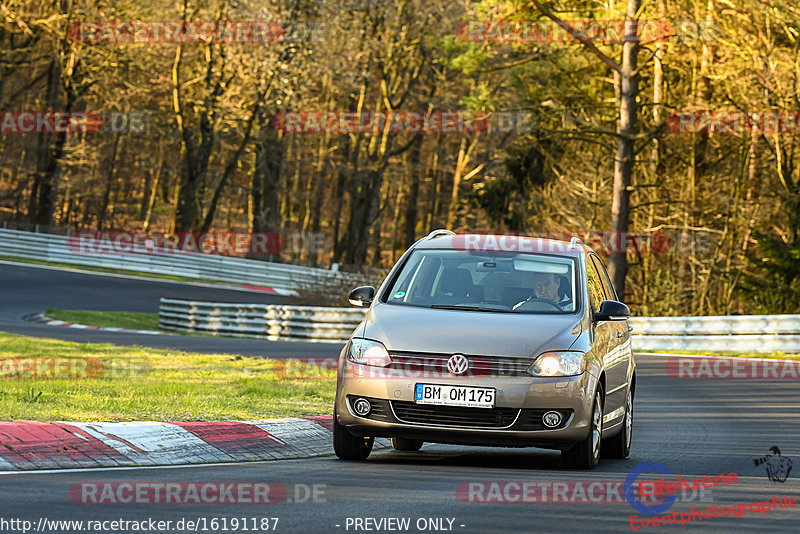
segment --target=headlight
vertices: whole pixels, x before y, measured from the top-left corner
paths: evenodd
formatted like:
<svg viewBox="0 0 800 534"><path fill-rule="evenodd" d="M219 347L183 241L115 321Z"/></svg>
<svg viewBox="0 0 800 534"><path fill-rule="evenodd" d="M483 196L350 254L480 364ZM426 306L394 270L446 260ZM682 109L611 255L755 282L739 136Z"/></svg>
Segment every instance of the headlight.
<svg viewBox="0 0 800 534"><path fill-rule="evenodd" d="M379 342L363 339L352 339L347 352L347 360L354 363L373 366L385 367L391 364L391 359L384 345Z"/></svg>
<svg viewBox="0 0 800 534"><path fill-rule="evenodd" d="M585 360L584 353L572 351L555 351L541 354L528 368L528 372L534 376L550 377L555 376L571 376L583 374L586 365Z"/></svg>

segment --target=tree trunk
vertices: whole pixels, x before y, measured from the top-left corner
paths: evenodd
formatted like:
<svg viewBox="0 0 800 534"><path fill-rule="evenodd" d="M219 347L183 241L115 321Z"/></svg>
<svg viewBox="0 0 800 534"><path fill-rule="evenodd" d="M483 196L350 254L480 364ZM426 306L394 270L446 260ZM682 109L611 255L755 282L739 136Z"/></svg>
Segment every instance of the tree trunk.
<svg viewBox="0 0 800 534"><path fill-rule="evenodd" d="M214 120L217 88L212 87L213 55L210 51L207 56L206 93L203 105L199 111L199 119L197 127L199 134L199 140L195 140L187 120L181 91L180 72L183 45L178 45L172 69L173 110L181 139L181 155L183 170L179 184L174 224L175 231L186 232L200 227L202 214L200 204L203 194L208 166L215 141Z"/></svg>
<svg viewBox="0 0 800 534"><path fill-rule="evenodd" d="M38 140L38 147L36 161L36 169L32 191L32 209L30 213L34 223L42 225L51 225L56 206L57 196L58 162L63 155L67 135L55 133L40 136ZM47 78L47 84L46 109L55 110L63 109L67 112L71 111L74 99L67 94L67 105L63 107L61 96L62 91L61 82L62 70L59 58L53 58L50 63Z"/></svg>
<svg viewBox="0 0 800 534"><path fill-rule="evenodd" d="M279 231L281 227L278 206L278 193L282 174L285 148L283 137L279 132L263 127L260 133L260 139L255 148L255 162L251 182L254 186L251 191L253 210L253 232Z"/></svg>
<svg viewBox="0 0 800 534"><path fill-rule="evenodd" d="M431 186L430 204L428 212L427 227L427 234L439 227L440 214L442 202L441 199L441 192L442 174L439 168L439 144L437 144L437 148L433 155L433 159L431 175L432 179Z"/></svg>
<svg viewBox="0 0 800 534"><path fill-rule="evenodd" d="M626 40L623 46L623 54L620 74L621 82L617 148L615 160L613 192L611 216L611 229L614 240L620 247L609 254L609 274L620 299L625 299L628 266L626 253L622 246L623 242L622 237L629 227L630 203L630 188L635 161L633 135L636 127L637 117L638 75L637 71L638 48L638 39ZM626 20L636 23L641 0L628 0Z"/></svg>
<svg viewBox="0 0 800 534"><path fill-rule="evenodd" d="M164 171L164 167L167 162L162 160L160 166L155 171L155 175L152 181L152 187L148 199L145 215L143 220L142 231L144 232L148 232L150 227L152 214L157 194Z"/></svg>
<svg viewBox="0 0 800 534"><path fill-rule="evenodd" d="M343 242L340 238L340 232L344 203L344 197L345 191L349 186L348 182L347 163L350 157L350 145L346 136L341 136L343 146L342 163L337 165L335 190L334 197L334 209L333 213L334 223L332 240L333 248L331 258L331 262L338 262L341 258Z"/></svg>
<svg viewBox="0 0 800 534"><path fill-rule="evenodd" d="M98 215L96 231L102 231L105 221L107 212L109 207L110 195L113 186L116 173L116 166L118 151L120 135L118 132L114 137L113 146L106 181L103 198Z"/></svg>
<svg viewBox="0 0 800 534"><path fill-rule="evenodd" d="M209 206L203 219L202 225L200 229L201 232L208 232L212 226L218 205L224 188L230 180L237 169L240 161L251 138L251 131L255 118L259 113L260 102L257 102L247 120L245 132L241 141L226 165L219 181L216 185Z"/></svg>
<svg viewBox="0 0 800 534"><path fill-rule="evenodd" d="M408 170L409 180L407 198L405 207L403 248L409 248L416 240L416 233L419 190L422 177L420 162L422 139L422 135L417 134L410 150Z"/></svg>
<svg viewBox="0 0 800 534"><path fill-rule="evenodd" d="M452 230L456 225L458 213L461 181L466 167L470 160L471 155L479 136L475 135L467 148L467 139L462 137L460 145L455 169L453 177L453 183L450 202L448 209L447 228Z"/></svg>
<svg viewBox="0 0 800 534"><path fill-rule="evenodd" d="M648 191L648 213L647 228L652 230L655 224L655 205L657 198L657 188L660 182L661 168L661 139L659 135L652 139L650 166L650 176L651 182ZM653 78L653 125L658 126L663 120L662 108L664 83L663 72L663 60L665 49L663 41L659 40L655 46ZM642 258L641 306L643 315L647 316L651 314L650 303L650 294L651 278L650 267L653 260L652 254L644 254ZM659 17L664 17L664 2L660 0L658 6Z"/></svg>
<svg viewBox="0 0 800 534"><path fill-rule="evenodd" d="M145 173L145 180L143 186L143 190L139 205L138 218L143 220L146 216L148 207L150 203L150 199L153 195L153 187L154 177L158 171L154 169L148 169Z"/></svg>
<svg viewBox="0 0 800 534"><path fill-rule="evenodd" d="M329 156L333 148L331 145L336 141L328 140L326 144L327 148L324 159L321 163L318 175L318 181L316 188L314 201L312 206L313 214L311 222L310 235L308 236L310 249L309 254L312 266L318 266L321 250L316 250L313 248L317 242L314 237L321 232L322 214L326 188L326 180Z"/></svg>

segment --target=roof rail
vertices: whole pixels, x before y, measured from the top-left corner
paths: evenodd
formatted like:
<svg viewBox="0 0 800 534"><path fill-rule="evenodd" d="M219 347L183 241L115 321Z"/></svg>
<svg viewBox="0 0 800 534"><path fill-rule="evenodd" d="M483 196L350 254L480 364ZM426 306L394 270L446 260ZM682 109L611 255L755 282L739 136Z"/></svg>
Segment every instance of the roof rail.
<svg viewBox="0 0 800 534"><path fill-rule="evenodd" d="M427 237L425 239L427 240L446 235L454 235L456 234L452 231L447 229L436 229L429 233Z"/></svg>
<svg viewBox="0 0 800 534"><path fill-rule="evenodd" d="M575 236L574 235L571 239L570 244L570 248L577 248L580 246L585 246L585 244L579 237Z"/></svg>

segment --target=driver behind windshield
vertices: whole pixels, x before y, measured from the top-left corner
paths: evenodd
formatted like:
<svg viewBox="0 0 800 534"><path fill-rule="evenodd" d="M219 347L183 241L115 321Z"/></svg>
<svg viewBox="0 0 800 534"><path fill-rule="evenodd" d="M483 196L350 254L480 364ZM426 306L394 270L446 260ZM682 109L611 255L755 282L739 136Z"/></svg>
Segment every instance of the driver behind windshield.
<svg viewBox="0 0 800 534"><path fill-rule="evenodd" d="M534 287L534 294L528 299L515 305L512 309L516 309L533 298L548 300L562 309L564 309L572 302L566 291L560 291L561 278L552 273L535 273L533 277Z"/></svg>

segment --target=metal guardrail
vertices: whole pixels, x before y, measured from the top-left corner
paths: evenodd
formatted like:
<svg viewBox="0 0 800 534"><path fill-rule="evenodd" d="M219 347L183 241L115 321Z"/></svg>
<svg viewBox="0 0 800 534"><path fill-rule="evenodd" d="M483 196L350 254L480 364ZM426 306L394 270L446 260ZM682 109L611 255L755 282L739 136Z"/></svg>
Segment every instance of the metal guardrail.
<svg viewBox="0 0 800 534"><path fill-rule="evenodd" d="M210 333L224 336L258 338L272 340L298 340L310 342L346 342L354 330L363 318L365 310L354 308L339 308L304 306L293 306L198 302L161 298L159 310L159 328L177 331Z"/></svg>
<svg viewBox="0 0 800 534"><path fill-rule="evenodd" d="M745 316L671 317L641 318L632 318L629 322L635 332L634 347L640 350L701 350L755 352L800 352L800 315L751 315Z"/></svg>
<svg viewBox="0 0 800 534"><path fill-rule="evenodd" d="M705 336L701 335L687 336L676 335L664 336L635 335L633 339L634 350L645 350L668 351L672 350L693 351L725 351L766 353L780 351L788 353L800 353L800 335L713 335Z"/></svg>
<svg viewBox="0 0 800 534"><path fill-rule="evenodd" d="M637 331L644 333L648 336L663 335L728 335L755 334L759 335L774 334L800 334L800 315L745 315L739 316L672 317L631 318L628 323Z"/></svg>
<svg viewBox="0 0 800 534"><path fill-rule="evenodd" d="M344 343L362 320L366 310L357 308L338 308L249 304L232 304L161 299L159 314L159 326L164 329L276 340L297 340ZM634 348L638 350L695 350L771 352L775 351L800 352L800 315L766 315L758 316L686 317L668 318L632 318L629 323L634 329Z"/></svg>
<svg viewBox="0 0 800 534"><path fill-rule="evenodd" d="M163 253L78 254L67 247L67 236L5 229L0 229L0 256L18 257L73 265L96 266L227 282L254 284L292 290L347 284L352 287L366 283L362 276L300 266L189 252ZM344 342L362 319L365 310L350 308L337 308L251 305L193 302L162 299L158 322L163 329L213 333L228 336L254 337L273 340L288 339L311 341ZM800 352L800 315L633 318L629 322L634 329L634 348L641 350L695 350L771 352L775 351Z"/></svg>
<svg viewBox="0 0 800 534"><path fill-rule="evenodd" d="M353 286L365 284L364 277L354 273L346 273L302 266L261 261L241 258L189 252L171 253L138 253L132 252L109 254L80 254L68 248L66 236L4 229L0 229L0 256L10 256L80 266L92 266L180 276L191 278L260 285L291 290L314 288L323 288L328 285L337 285L343 282Z"/></svg>

